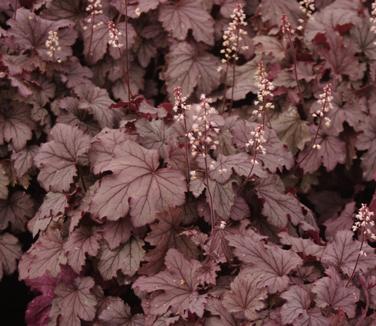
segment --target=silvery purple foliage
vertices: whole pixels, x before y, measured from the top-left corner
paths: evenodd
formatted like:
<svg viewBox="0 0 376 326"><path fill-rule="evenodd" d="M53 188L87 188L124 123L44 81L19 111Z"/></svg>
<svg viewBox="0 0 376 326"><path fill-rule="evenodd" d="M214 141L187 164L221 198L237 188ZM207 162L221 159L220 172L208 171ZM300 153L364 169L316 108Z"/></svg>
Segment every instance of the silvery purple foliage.
<svg viewBox="0 0 376 326"><path fill-rule="evenodd" d="M23 312L27 325L127 325L131 326L178 325L374 325L376 318L376 242L366 234L376 234L374 215L354 226L359 207L376 212L375 182L376 178L376 61L375 6L372 1L344 0L48 0L2 0L0 4L0 280L6 284L13 273L34 295Z"/></svg>

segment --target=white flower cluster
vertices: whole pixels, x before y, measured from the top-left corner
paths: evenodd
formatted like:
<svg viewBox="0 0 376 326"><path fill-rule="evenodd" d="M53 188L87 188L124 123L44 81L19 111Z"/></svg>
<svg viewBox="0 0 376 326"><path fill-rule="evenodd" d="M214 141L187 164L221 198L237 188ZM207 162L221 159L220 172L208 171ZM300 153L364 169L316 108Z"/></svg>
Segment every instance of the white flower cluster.
<svg viewBox="0 0 376 326"><path fill-rule="evenodd" d="M282 15L281 20L281 27L282 35L284 36L291 37L295 32L290 23L287 15Z"/></svg>
<svg viewBox="0 0 376 326"><path fill-rule="evenodd" d="M88 24L92 24L93 29L97 28L103 24L103 22L102 21L96 22L95 21L96 16L103 14L102 4L101 0L88 0L88 3L85 9L89 16L84 21ZM88 27L85 25L83 28L85 31Z"/></svg>
<svg viewBox="0 0 376 326"><path fill-rule="evenodd" d="M263 62L261 61L258 65L256 76L257 85L258 89L257 96L257 100L253 103L258 107L251 113L258 118L262 118L263 113L267 110L274 109L274 105L272 102L274 86L272 82L268 78L266 70Z"/></svg>
<svg viewBox="0 0 376 326"><path fill-rule="evenodd" d="M61 50L61 48L59 42L59 37L57 31L53 31L51 29L48 33L48 37L45 43L45 45L47 49L47 55L51 58L55 58L56 56L56 52ZM61 62L61 61L58 57L56 61Z"/></svg>
<svg viewBox="0 0 376 326"><path fill-rule="evenodd" d="M332 92L332 86L330 83L325 86L324 85L323 91L319 96L318 103L320 104L320 108L315 111L312 115L314 118L319 117L317 118L322 118L324 119L324 123L326 127L329 127L331 123L331 119L325 115L334 108L332 103L333 99Z"/></svg>
<svg viewBox="0 0 376 326"><path fill-rule="evenodd" d="M312 15L316 8L315 7L315 0L299 0L299 4L300 8L305 15L309 17L312 16Z"/></svg>
<svg viewBox="0 0 376 326"><path fill-rule="evenodd" d="M370 19L371 26L370 28L371 32L376 33L376 2L375 0L372 4L371 10L371 14ZM376 44L376 42L373 43Z"/></svg>
<svg viewBox="0 0 376 326"><path fill-rule="evenodd" d="M191 148L191 153L193 157L200 155L205 158L207 154L208 150L215 150L220 142L217 139L220 130L217 124L213 121L209 119L209 116L216 113L216 109L209 105L211 101L204 96L206 95L201 95L200 101L200 105L192 106L190 109L193 115L192 118L192 125L191 130L187 133L187 137L189 141Z"/></svg>
<svg viewBox="0 0 376 326"><path fill-rule="evenodd" d="M301 10L308 18L311 17L315 10L315 0L299 0L299 5ZM304 26L303 28L304 19L300 18L299 17L298 22L301 24L296 28L299 30L303 30Z"/></svg>
<svg viewBox="0 0 376 326"><path fill-rule="evenodd" d="M376 241L376 236L373 230L373 229L375 225L375 219L374 212L370 211L366 204L362 204L361 207L358 212L355 216L356 221L352 227L352 229L354 232L361 228L363 235L369 239Z"/></svg>
<svg viewBox="0 0 376 326"><path fill-rule="evenodd" d="M182 88L180 87L175 87L173 91L174 97L174 103L173 110L176 114L173 118L178 121L182 121L184 119L185 115L185 111L189 111L191 107L188 103L187 105L186 102L187 98L182 94Z"/></svg>
<svg viewBox="0 0 376 326"><path fill-rule="evenodd" d="M222 42L223 47L221 52L224 56L221 63L227 63L231 61L235 61L235 62L239 59L238 54L239 49L239 45L242 40L242 35L246 35L248 33L241 27L247 26L247 22L245 20L246 16L241 5L239 3L234 9L231 15L231 21L224 32L223 37L223 44ZM245 50L249 47L246 46L242 46L242 49Z"/></svg>
<svg viewBox="0 0 376 326"><path fill-rule="evenodd" d="M264 146L265 142L266 142L265 135L265 131L264 126L260 124L250 133L251 138L249 140L245 145L247 150L251 150L252 149L254 153L257 153L266 154L266 150Z"/></svg>
<svg viewBox="0 0 376 326"><path fill-rule="evenodd" d="M113 47L116 48L121 48L123 45L120 41L119 39L122 34L122 32L121 32L113 21L109 21L107 24L109 36L108 44Z"/></svg>

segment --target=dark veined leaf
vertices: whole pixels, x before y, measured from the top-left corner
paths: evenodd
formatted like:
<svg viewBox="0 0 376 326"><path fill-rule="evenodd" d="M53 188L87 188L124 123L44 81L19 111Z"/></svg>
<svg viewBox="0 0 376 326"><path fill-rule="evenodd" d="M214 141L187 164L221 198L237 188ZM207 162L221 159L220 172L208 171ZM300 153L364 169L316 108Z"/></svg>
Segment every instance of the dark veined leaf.
<svg viewBox="0 0 376 326"><path fill-rule="evenodd" d="M67 257L67 261L69 265L76 273L80 273L82 268L85 264L86 260L86 255L91 256L96 256L100 248L99 241L101 238L100 234L92 229L85 227L79 227L72 232L69 236L64 245L64 249Z"/></svg>
<svg viewBox="0 0 376 326"><path fill-rule="evenodd" d="M79 98L78 108L86 111L93 115L99 124L102 128L107 127L113 127L114 123L115 114L111 106L114 102L110 98L106 90L89 84L84 84L79 86L74 89L75 92Z"/></svg>
<svg viewBox="0 0 376 326"><path fill-rule="evenodd" d="M202 2L198 0L180 0L179 2L173 3L168 3L161 6L159 10L159 19L162 23L163 27L175 37L179 40L185 40L189 29L192 30L193 36L197 41L206 43L210 45L214 44L214 22L212 18L203 7Z"/></svg>
<svg viewBox="0 0 376 326"><path fill-rule="evenodd" d="M11 142L14 147L17 151L21 150L26 144L27 141L31 139L32 135L32 131L35 125L31 118L30 112L30 108L26 107L27 106L21 104L17 104L9 107L2 106L0 109L0 145L6 142Z"/></svg>
<svg viewBox="0 0 376 326"><path fill-rule="evenodd" d="M284 15L287 15L289 21L293 26L297 26L298 20L302 14L297 2L286 0L275 1L271 0L262 0L259 7L262 21L269 22L272 26L276 26L280 27L282 23L280 18Z"/></svg>
<svg viewBox="0 0 376 326"><path fill-rule="evenodd" d="M19 232L25 231L27 221L33 216L34 212L34 203L30 196L26 193L21 191L17 191L12 194L8 199L4 200L0 199L0 230L3 230L7 228L9 223L11 225L11 229Z"/></svg>
<svg viewBox="0 0 376 326"><path fill-rule="evenodd" d="M63 124L56 124L50 133L50 141L42 145L35 159L35 162L40 171L38 179L45 189L60 192L68 191L77 173L77 164L87 165L87 155L90 144L90 137L77 128Z"/></svg>
<svg viewBox="0 0 376 326"><path fill-rule="evenodd" d="M173 169L166 168L158 169L159 161L158 153L154 150L147 150L131 140L115 147L114 158L103 170L110 170L114 174L104 177L99 183L99 187L92 201L90 209L92 213L100 218L106 217L110 220L116 220L127 215L129 211L135 226L141 226L151 222L155 219L157 213L165 210L169 208L183 204L185 200L185 193L186 189L185 178L181 172Z"/></svg>
<svg viewBox="0 0 376 326"><path fill-rule="evenodd" d="M216 68L219 64L219 60L214 56L206 52L203 52L187 42L182 42L173 47L167 56L167 69L164 74L164 78L166 82L169 94L172 96L174 88L178 85L182 88L184 96L188 96L192 94L193 90L197 87L201 93L209 94L212 91L220 84L220 75Z"/></svg>
<svg viewBox="0 0 376 326"><path fill-rule="evenodd" d="M361 271L365 272L375 266L376 262L376 255L373 248L366 243L363 244L362 249L365 255L359 254L361 243L357 240L353 240L353 234L351 231L343 230L342 231L338 231L334 238L334 240L329 243L324 251L321 259L322 263L328 266L333 266L339 268L344 273L349 276L352 274L355 264L357 263L357 271Z"/></svg>
<svg viewBox="0 0 376 326"><path fill-rule="evenodd" d="M170 249L166 255L165 264L167 269L151 277L139 277L133 285L133 288L148 293L153 293L159 290L163 292L154 296L151 300L150 307L151 314L159 315L163 314L169 310L174 313L186 318L190 312L200 317L202 317L207 299L207 294L199 294L198 289L199 284L197 278L201 264L195 260L186 260L183 255L174 249Z"/></svg>
<svg viewBox="0 0 376 326"><path fill-rule="evenodd" d="M121 244L127 242L131 235L132 225L129 219L123 218L116 221L109 221L103 225L101 229L103 237L106 240L109 247L112 250L119 246Z"/></svg>
<svg viewBox="0 0 376 326"><path fill-rule="evenodd" d="M328 319L322 315L322 313L317 309L310 309L311 302L310 295L307 289L303 286L295 285L291 287L286 292L282 293L281 297L286 300L281 309L281 315L283 324L290 324L302 326L304 325L309 326L330 326L329 319Z"/></svg>
<svg viewBox="0 0 376 326"><path fill-rule="evenodd" d="M244 273L237 276L231 284L231 290L224 293L223 305L228 311L233 313L240 312L244 313L245 317L249 320L253 320L257 319L258 315L257 311L262 309L265 307L265 303L263 302L267 297L267 292L266 288L262 288L259 284L259 280L251 275L246 275Z"/></svg>
<svg viewBox="0 0 376 326"><path fill-rule="evenodd" d="M317 229L316 221L311 211L307 207L300 203L298 199L293 195L288 193L286 194L284 190L284 186L281 180L278 176L271 176L271 177L259 180L255 188L256 193L263 203L262 213L267 217L269 223L281 229L285 227L289 220L295 225L301 225L305 229Z"/></svg>
<svg viewBox="0 0 376 326"><path fill-rule="evenodd" d="M117 297L107 297L103 306L103 310L100 313L98 318L101 322L101 325L106 326L141 326L145 325L145 321L143 316L139 314L132 316L130 307L121 299Z"/></svg>
<svg viewBox="0 0 376 326"><path fill-rule="evenodd" d="M16 172L18 178L22 178L33 166L33 161L38 151L38 147L36 146L32 146L24 148L21 151L17 152L13 152L11 157L14 164L14 168Z"/></svg>
<svg viewBox="0 0 376 326"><path fill-rule="evenodd" d="M346 157L346 152L345 143L338 138L330 135L319 135L316 140L316 144L320 145L320 148L312 148L312 143L310 142L303 151L299 153L298 160L300 163L300 165L306 173L312 173L319 169L321 164L325 167L327 171L331 171L339 164L344 164Z"/></svg>
<svg viewBox="0 0 376 326"><path fill-rule="evenodd" d="M45 234L41 235L29 250L22 257L19 264L20 279L35 278L40 277L47 273L52 276L57 276L61 270L61 265L64 265L67 261L63 248L64 242L59 230L55 229L49 229Z"/></svg>
<svg viewBox="0 0 376 326"><path fill-rule="evenodd" d="M17 238L12 235L8 233L4 233L0 235L0 281L4 275L11 274L16 270L17 266L17 261L21 256L22 252L20 244Z"/></svg>
<svg viewBox="0 0 376 326"><path fill-rule="evenodd" d="M375 179L376 175L376 143L375 139L376 135L376 127L375 116L371 113L370 117L366 119L363 123L360 124L361 126L362 133L358 136L356 144L357 149L362 150L367 150L367 152L362 155L361 160L362 158L363 177L367 180L371 180Z"/></svg>
<svg viewBox="0 0 376 326"><path fill-rule="evenodd" d="M65 213L69 206L68 199L66 195L62 193L48 192L46 195L42 204L33 218L28 224L28 228L32 231L33 236L35 237L39 231L44 231L52 221L57 221L64 216Z"/></svg>
<svg viewBox="0 0 376 326"><path fill-rule="evenodd" d="M305 121L301 120L297 111L294 107L290 107L285 111L283 112L271 121L272 128L276 131L279 137L284 144L288 145L289 148L293 153L297 151L297 149L302 150L304 146L311 138L308 125Z"/></svg>
<svg viewBox="0 0 376 326"><path fill-rule="evenodd" d="M343 310L349 318L353 318L355 315L356 304L359 299L360 291L353 286L347 286L347 281L341 279L341 277L335 269L334 267L329 267L326 271L327 277L324 277L318 280L314 283L312 288L312 292L316 294L315 301L318 307L323 308L329 307L335 310Z"/></svg>
<svg viewBox="0 0 376 326"><path fill-rule="evenodd" d="M71 20L66 20L52 21L44 19L29 10L25 8L19 8L14 18L9 21L10 28L8 32L9 36L13 37L17 45L23 50L29 50L31 49L37 52L40 57L47 61L54 60L59 60L63 61L72 55L72 47L77 37L77 32L72 28L73 24ZM59 47L61 48L56 50L52 58L47 54L48 50L45 44L48 38L50 31L57 32L59 40Z"/></svg>
<svg viewBox="0 0 376 326"><path fill-rule="evenodd" d="M7 199L8 195L8 192L9 178L2 164L0 164L0 200L4 200Z"/></svg>
<svg viewBox="0 0 376 326"><path fill-rule="evenodd" d="M117 276L117 272L120 271L125 275L132 276L136 273L139 268L144 256L145 252L142 248L144 242L137 238L131 238L129 241L115 249L111 250L106 243L103 244L99 255L98 269L103 277L104 279L108 280L112 278Z"/></svg>
<svg viewBox="0 0 376 326"><path fill-rule="evenodd" d="M298 266L302 263L301 257L291 251L283 250L275 246L267 246L249 234L238 235L240 234L229 235L226 237L228 240L230 245L235 248L234 251L235 255L250 267L246 269L251 273L260 276L259 282L267 287L270 293L274 293L285 290L289 284L289 278L287 275Z"/></svg>
<svg viewBox="0 0 376 326"><path fill-rule="evenodd" d="M155 247L148 251L145 256L145 260L147 263L143 265L141 269L142 273L147 275L154 274L162 269L165 255L169 249L174 248L178 250L187 258L195 258L198 253L197 247L187 235L183 234L183 228L181 225L184 212L181 208L171 209L158 215L158 221L150 225L150 231L145 238L145 241Z"/></svg>
<svg viewBox="0 0 376 326"><path fill-rule="evenodd" d="M107 165L111 163L111 162L114 157L115 149L122 144L129 140L135 140L135 138L131 136L126 134L123 130L119 129L113 129L105 128L93 138L91 143L91 147L89 153L89 159L92 164L94 173L98 174L107 169Z"/></svg>
<svg viewBox="0 0 376 326"><path fill-rule="evenodd" d="M95 285L94 280L90 277L85 277L81 278L77 278L69 284L59 283L55 290L56 300L55 298L56 304L60 310L60 318L59 320L62 325L73 326L77 326L81 325L81 320L88 321L93 321L95 317L96 311L97 300L92 291Z"/></svg>

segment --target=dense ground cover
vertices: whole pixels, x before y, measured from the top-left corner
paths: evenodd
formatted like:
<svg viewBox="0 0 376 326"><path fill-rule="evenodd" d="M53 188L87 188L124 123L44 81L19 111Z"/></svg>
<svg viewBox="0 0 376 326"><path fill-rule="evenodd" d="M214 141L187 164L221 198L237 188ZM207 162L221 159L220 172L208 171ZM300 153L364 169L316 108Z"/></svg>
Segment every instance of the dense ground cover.
<svg viewBox="0 0 376 326"><path fill-rule="evenodd" d="M15 325L25 319L27 325L374 325L376 321L375 187L376 165L376 11L370 1L350 0L242 0L3 0L0 4L0 276L0 295L9 301L5 306Z"/></svg>

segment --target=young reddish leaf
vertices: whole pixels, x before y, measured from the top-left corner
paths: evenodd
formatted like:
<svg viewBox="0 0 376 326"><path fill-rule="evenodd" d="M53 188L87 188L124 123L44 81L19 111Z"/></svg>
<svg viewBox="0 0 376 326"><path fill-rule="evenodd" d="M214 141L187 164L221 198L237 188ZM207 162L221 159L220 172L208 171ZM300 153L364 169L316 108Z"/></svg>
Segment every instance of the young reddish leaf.
<svg viewBox="0 0 376 326"><path fill-rule="evenodd" d="M214 22L212 18L203 7L202 2L198 0L181 0L176 3L168 3L160 7L159 12L159 19L162 23L163 27L169 32L171 32L174 37L181 41L185 40L189 29L192 30L193 36L198 42L203 42L213 46L214 40Z"/></svg>
<svg viewBox="0 0 376 326"><path fill-rule="evenodd" d="M118 247L122 244L128 241L131 235L132 225L128 218L122 218L117 221L109 221L104 224L102 228L102 233L103 237L106 241L110 249L113 250Z"/></svg>
<svg viewBox="0 0 376 326"><path fill-rule="evenodd" d="M104 279L109 280L112 278L117 276L117 272L120 271L125 275L132 276L136 273L139 268L144 256L145 252L142 248L144 242L137 238L131 238L128 242L124 244L113 250L110 249L106 243L103 244L100 252L99 257L98 268L100 272Z"/></svg>
<svg viewBox="0 0 376 326"><path fill-rule="evenodd" d="M58 229L51 230L49 229L46 234L42 234L29 250L22 257L19 264L19 271L21 279L41 277L48 272L51 276L57 276L61 269L60 265L64 265L67 260L63 250L64 242Z"/></svg>
<svg viewBox="0 0 376 326"><path fill-rule="evenodd" d="M166 168L158 169L159 162L158 153L154 150L147 150L132 141L128 141L115 148L115 158L108 164L107 168L115 173L109 176L105 176L100 182L99 188L92 201L90 211L100 218L106 217L110 220L116 220L127 215L130 209L131 220L135 226L141 226L151 222L155 219L157 213L167 209L173 207L183 204L185 200L186 185L184 176L180 171Z"/></svg>
<svg viewBox="0 0 376 326"><path fill-rule="evenodd" d="M35 237L39 231L43 231L47 228L51 221L57 221L64 216L65 212L69 208L68 199L66 195L62 193L49 192L46 195L42 204L39 208L33 219L28 222L28 227L32 232L33 236Z"/></svg>
<svg viewBox="0 0 376 326"><path fill-rule="evenodd" d="M39 152L35 158L35 162L40 171L38 179L45 189L60 192L69 191L70 185L72 184L77 173L77 164L87 164L87 154L90 144L90 137L86 135L80 130L78 128L62 124L56 124L50 133L51 140L41 146Z"/></svg>
<svg viewBox="0 0 376 326"><path fill-rule="evenodd" d="M133 288L149 293L161 290L160 294L156 293L151 300L150 313L158 315L164 314L170 309L175 314L187 319L189 313L195 314L202 318L207 299L205 294L199 294L198 289L199 284L197 278L201 264L195 260L186 260L183 255L174 249L170 249L166 256L165 263L167 269L151 277L139 277L133 285Z"/></svg>
<svg viewBox="0 0 376 326"><path fill-rule="evenodd" d="M2 106L0 109L0 145L5 144L5 142L11 142L15 149L19 151L26 145L26 142L32 138L32 131L35 125L31 119L30 112L30 108L27 107L21 104L17 104L19 105L9 106L10 107Z"/></svg>
<svg viewBox="0 0 376 326"><path fill-rule="evenodd" d="M0 230L3 230L7 228L9 223L11 225L11 229L15 231L25 231L26 227L26 223L28 219L32 217L34 213L34 203L30 196L26 193L21 191L17 191L12 194L7 200L0 200L0 214L1 218L0 223Z"/></svg>
<svg viewBox="0 0 376 326"><path fill-rule="evenodd" d="M99 242L101 238L100 234L92 229L85 227L81 227L74 230L69 236L64 245L65 253L67 257L67 261L69 265L76 273L80 273L86 261L86 255L91 256L96 256L100 247Z"/></svg>
<svg viewBox="0 0 376 326"><path fill-rule="evenodd" d="M335 2L319 12L315 13L314 18L308 20L307 25L305 29L305 38L307 42L312 42L316 37L316 40L319 36L326 35L333 33L336 29L338 27L350 24L353 25L357 25L362 20L358 15L357 7L357 3L350 0L342 1ZM348 5L344 4L346 1Z"/></svg>
<svg viewBox="0 0 376 326"><path fill-rule="evenodd" d="M167 69L164 76L169 94L172 95L175 87L179 85L182 89L184 96L188 96L192 94L193 90L197 86L202 93L208 94L218 86L220 82L220 75L216 68L219 64L219 60L215 57L207 52L203 52L186 42L182 42L173 47L167 56Z"/></svg>
<svg viewBox="0 0 376 326"><path fill-rule="evenodd" d="M344 311L349 318L354 318L355 314L356 304L359 300L360 292L358 289L353 286L349 287L346 285L347 281L342 280L338 273L333 267L329 267L325 274L329 275L318 280L314 283L312 288L312 292L316 294L315 301L318 307L323 308L329 307L335 310L340 310Z"/></svg>
<svg viewBox="0 0 376 326"><path fill-rule="evenodd" d="M338 76L341 75L345 75L349 76L350 80L359 80L363 78L364 73L366 69L366 66L358 61L359 60L354 60L357 49L354 43L346 42L344 40L341 36L336 33L331 33L326 35L327 44L329 45L329 49L323 49L320 51L321 55L326 61L328 68L330 68L333 74Z"/></svg>
<svg viewBox="0 0 376 326"><path fill-rule="evenodd" d="M290 324L302 326L304 325L311 326L330 326L329 320L322 315L321 312L316 309L310 309L311 302L310 295L306 288L302 286L294 285L280 296L288 302L284 303L281 309L281 315L283 324Z"/></svg>
<svg viewBox="0 0 376 326"><path fill-rule="evenodd" d="M373 248L366 243L364 243L362 249L365 255L359 254L361 246L361 242L353 239L353 232L343 230L337 232L333 241L329 243L324 251L321 259L322 263L328 266L335 266L348 276L352 274L354 267L357 262L357 271L361 271L365 272L369 269L372 269L376 263L376 256Z"/></svg>
<svg viewBox="0 0 376 326"><path fill-rule="evenodd" d="M18 152L13 152L11 158L13 162L16 173L18 178L21 178L26 175L26 174L33 166L33 161L38 151L38 147L36 146L31 146L25 148Z"/></svg>
<svg viewBox="0 0 376 326"><path fill-rule="evenodd" d="M265 303L263 302L267 297L267 292L266 288L263 288L258 285L259 281L258 279L251 275L245 275L244 273L237 276L231 284L231 290L224 293L223 305L228 311L233 313L240 312L244 313L245 317L249 320L253 320L258 319L258 315L257 311L262 309L265 307Z"/></svg>
<svg viewBox="0 0 376 326"><path fill-rule="evenodd" d="M106 90L94 86L90 84L84 84L79 86L74 89L75 92L79 98L79 103L78 108L86 111L93 115L99 124L102 128L107 127L113 127L114 123L115 114L111 106L114 102L110 98Z"/></svg>
<svg viewBox="0 0 376 326"><path fill-rule="evenodd" d="M263 205L262 212L268 219L269 223L281 229L285 227L289 220L295 225L302 224L303 228L313 229L317 229L315 218L310 210L298 201L298 199L291 194L284 194L284 186L281 180L278 176L273 176L268 178L259 180L255 188L257 196L262 199Z"/></svg>
<svg viewBox="0 0 376 326"><path fill-rule="evenodd" d="M56 303L60 310L60 316L59 320L62 325L73 326L77 326L81 325L81 320L86 321L93 321L95 317L96 311L97 299L91 291L94 288L95 284L94 280L90 277L86 277L82 278L77 278L69 284L59 283L55 289Z"/></svg>
<svg viewBox="0 0 376 326"><path fill-rule="evenodd" d="M107 297L104 304L103 309L100 313L98 317L101 322L101 325L106 326L141 326L145 325L145 321L143 316L139 314L132 316L130 306L124 303L122 299L115 297Z"/></svg>
<svg viewBox="0 0 376 326"><path fill-rule="evenodd" d="M283 250L275 246L266 246L259 241L256 240L249 234L235 235L229 235L226 237L230 245L235 248L234 251L235 255L243 262L249 265L249 272L260 276L260 281L262 284L267 286L270 293L274 293L285 290L289 283L289 278L287 275L299 265L303 262L298 255L291 251Z"/></svg>
<svg viewBox="0 0 376 326"><path fill-rule="evenodd" d="M11 274L16 270L17 266L17 260L21 257L22 253L21 247L19 242L17 238L12 235L8 233L4 233L0 235L0 281L4 275Z"/></svg>

